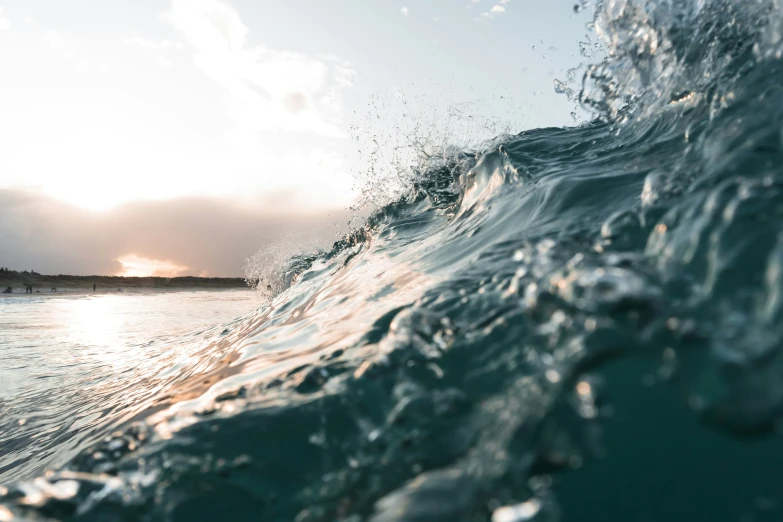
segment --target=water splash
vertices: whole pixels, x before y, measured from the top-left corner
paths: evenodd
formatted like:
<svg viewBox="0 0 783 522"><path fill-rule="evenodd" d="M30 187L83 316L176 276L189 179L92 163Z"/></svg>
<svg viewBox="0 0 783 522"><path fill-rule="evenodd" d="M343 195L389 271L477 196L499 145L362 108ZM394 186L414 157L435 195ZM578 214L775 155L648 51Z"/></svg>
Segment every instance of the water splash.
<svg viewBox="0 0 783 522"><path fill-rule="evenodd" d="M719 107L730 92L735 81L756 64L753 49L759 46L768 49L770 38L762 38L780 15L774 1L760 0L737 2L730 0L691 0L678 2L639 0L604 0L598 2L593 27L608 58L587 69L580 98L583 105L599 115L615 119L630 112L646 115L654 114L664 106L690 93L699 93L708 104Z"/></svg>

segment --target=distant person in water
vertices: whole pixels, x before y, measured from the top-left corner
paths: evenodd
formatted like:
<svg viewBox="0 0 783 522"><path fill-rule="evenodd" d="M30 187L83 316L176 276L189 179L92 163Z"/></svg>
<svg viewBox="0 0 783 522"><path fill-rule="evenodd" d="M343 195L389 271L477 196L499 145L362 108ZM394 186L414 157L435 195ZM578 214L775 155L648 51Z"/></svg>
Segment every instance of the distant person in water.
<svg viewBox="0 0 783 522"><path fill-rule="evenodd" d="M52 287L51 291L55 293L57 292L57 291L56 287Z"/></svg>
<svg viewBox="0 0 783 522"><path fill-rule="evenodd" d="M93 284L93 291L97 291L96 290L97 285L95 284Z"/></svg>
<svg viewBox="0 0 783 522"><path fill-rule="evenodd" d="M9 294L13 293L13 291L12 287L8 286L2 293Z"/></svg>

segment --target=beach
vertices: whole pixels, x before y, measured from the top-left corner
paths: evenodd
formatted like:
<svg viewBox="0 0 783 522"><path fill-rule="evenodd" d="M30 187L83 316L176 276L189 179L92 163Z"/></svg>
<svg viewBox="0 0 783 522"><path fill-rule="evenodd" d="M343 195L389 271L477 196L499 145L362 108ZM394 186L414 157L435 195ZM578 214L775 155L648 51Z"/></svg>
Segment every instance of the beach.
<svg viewBox="0 0 783 522"><path fill-rule="evenodd" d="M64 293L72 294L134 292L154 292L169 291L239 289L248 288L244 278L172 277L136 277L108 276L44 275L33 272L6 271L0 273L0 297L7 297L31 294L25 290L28 285L32 288L32 295L52 295ZM4 293L10 287L12 292Z"/></svg>

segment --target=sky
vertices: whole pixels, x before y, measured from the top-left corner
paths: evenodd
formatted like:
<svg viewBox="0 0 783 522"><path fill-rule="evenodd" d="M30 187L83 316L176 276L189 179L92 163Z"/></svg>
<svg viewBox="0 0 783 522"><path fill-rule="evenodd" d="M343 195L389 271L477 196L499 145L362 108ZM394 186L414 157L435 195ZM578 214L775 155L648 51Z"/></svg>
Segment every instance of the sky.
<svg viewBox="0 0 783 522"><path fill-rule="evenodd" d="M575 13L573 0L145 0L0 0L0 202L0 243L14 244L13 253L0 245L0 266L63 273L128 273L149 271L213 275L241 275L242 260L269 242L282 240L307 222L335 224L345 217L343 210L357 198L357 181L367 166L372 136L383 136L386 148L425 128L445 139L468 143L504 130L572 124L573 103L554 91L553 82L582 61L577 43L585 38L588 13ZM461 129L467 117L483 123L467 137ZM214 227L184 225L203 222L204 214L220 223ZM220 252L204 253L216 241L221 244ZM140 239L145 233L155 235L157 243ZM216 230L241 232L215 236Z"/></svg>

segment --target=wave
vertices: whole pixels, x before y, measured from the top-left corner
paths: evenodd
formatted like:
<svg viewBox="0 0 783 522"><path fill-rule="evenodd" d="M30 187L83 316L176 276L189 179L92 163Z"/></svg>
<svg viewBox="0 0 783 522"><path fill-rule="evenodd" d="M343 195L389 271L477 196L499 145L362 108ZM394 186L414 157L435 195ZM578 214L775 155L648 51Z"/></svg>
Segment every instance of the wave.
<svg viewBox="0 0 783 522"><path fill-rule="evenodd" d="M781 476L775 465L781 454L774 439L783 413L783 320L783 89L783 62L779 46L780 8L776 2L606 0L597 4L594 26L607 58L586 70L579 98L596 119L576 127L536 129L500 140L484 150L449 155L412 175L401 196L380 208L329 251L292 259L277 295L245 322L228 347L231 363L184 385L144 420L128 425L60 470L2 491L0 516L78 520L187 520L200 519L328 521L533 520L621 520L636 512L652 519L776 520Z"/></svg>

